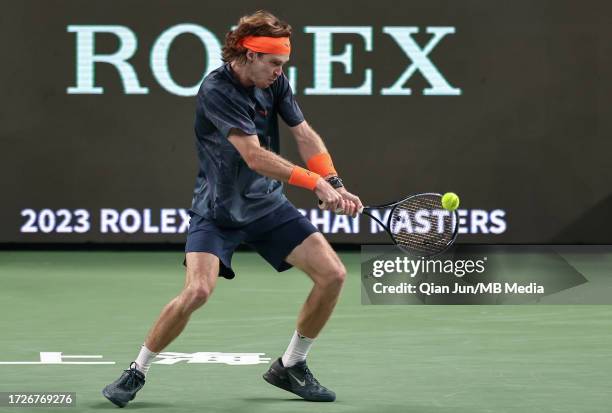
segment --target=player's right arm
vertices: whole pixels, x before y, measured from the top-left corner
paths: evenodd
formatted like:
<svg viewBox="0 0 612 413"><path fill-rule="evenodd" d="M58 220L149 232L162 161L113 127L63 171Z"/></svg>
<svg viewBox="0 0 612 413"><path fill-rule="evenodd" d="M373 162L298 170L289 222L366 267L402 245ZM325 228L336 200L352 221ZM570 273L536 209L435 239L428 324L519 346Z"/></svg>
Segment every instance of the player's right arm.
<svg viewBox="0 0 612 413"><path fill-rule="evenodd" d="M298 167L280 156L262 147L261 146L257 135L250 135L239 129L234 128L229 131L228 139L237 150L246 163L248 167L261 175L285 182L290 182L292 175ZM327 209L334 211L343 208L343 197L327 182L323 178L319 177L313 190L319 199L327 205Z"/></svg>

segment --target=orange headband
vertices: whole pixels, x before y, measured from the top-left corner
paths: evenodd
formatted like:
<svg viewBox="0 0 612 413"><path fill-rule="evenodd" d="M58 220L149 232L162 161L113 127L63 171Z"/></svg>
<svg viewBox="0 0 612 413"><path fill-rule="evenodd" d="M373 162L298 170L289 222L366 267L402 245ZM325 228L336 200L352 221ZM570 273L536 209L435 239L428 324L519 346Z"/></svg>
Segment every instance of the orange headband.
<svg viewBox="0 0 612 413"><path fill-rule="evenodd" d="M289 37L277 37L279 38L262 36L246 36L239 42L242 46L253 51L262 53L277 54L289 55L291 50Z"/></svg>

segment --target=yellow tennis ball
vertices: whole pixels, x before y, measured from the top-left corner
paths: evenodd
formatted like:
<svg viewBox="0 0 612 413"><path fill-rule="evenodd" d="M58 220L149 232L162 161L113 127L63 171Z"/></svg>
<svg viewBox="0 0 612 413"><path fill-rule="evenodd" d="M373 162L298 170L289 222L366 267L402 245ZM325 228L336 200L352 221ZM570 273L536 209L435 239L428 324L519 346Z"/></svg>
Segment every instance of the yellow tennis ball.
<svg viewBox="0 0 612 413"><path fill-rule="evenodd" d="M458 208L460 202L459 198L456 193L450 192L446 192L442 197L442 204L443 208L449 211L453 211Z"/></svg>

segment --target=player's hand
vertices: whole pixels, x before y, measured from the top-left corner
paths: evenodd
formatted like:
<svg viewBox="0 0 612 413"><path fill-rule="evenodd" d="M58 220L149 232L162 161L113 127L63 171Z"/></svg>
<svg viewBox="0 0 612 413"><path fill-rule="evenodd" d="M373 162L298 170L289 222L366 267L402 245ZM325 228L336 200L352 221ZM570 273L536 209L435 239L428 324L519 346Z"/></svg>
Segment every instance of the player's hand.
<svg viewBox="0 0 612 413"><path fill-rule="evenodd" d="M322 209L329 210L333 212L340 213L345 210L345 202L343 198L340 193L333 188L329 183L320 177L314 190L319 200L324 203L319 205Z"/></svg>
<svg viewBox="0 0 612 413"><path fill-rule="evenodd" d="M345 187L341 187L336 190L342 197L345 202L345 206L346 206L344 210L346 214L355 217L363 207L363 205L359 197L347 191Z"/></svg>

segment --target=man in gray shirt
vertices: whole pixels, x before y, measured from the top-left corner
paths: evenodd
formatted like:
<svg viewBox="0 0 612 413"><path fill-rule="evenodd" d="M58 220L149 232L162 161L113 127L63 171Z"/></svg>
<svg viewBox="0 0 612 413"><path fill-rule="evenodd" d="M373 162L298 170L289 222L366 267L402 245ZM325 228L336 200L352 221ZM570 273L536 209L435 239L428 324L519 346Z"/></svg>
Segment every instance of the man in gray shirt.
<svg viewBox="0 0 612 413"><path fill-rule="evenodd" d="M153 358L182 332L191 314L206 302L214 290L218 277L235 278L231 263L232 253L242 242L250 245L279 272L295 266L307 273L314 285L299 314L296 329L283 356L275 361L264 375L266 381L310 401L335 401L336 395L316 380L306 364L307 352L334 310L346 275L345 267L324 237L283 195L283 182L311 190L328 210L355 216L362 204L359 198L345 190L322 140L306 121L292 93L288 80L282 72L282 66L289 60L291 27L268 12L260 11L240 19L238 26L227 34L223 51L224 65L210 73L204 80L197 96L195 128L199 167L190 214L191 218L186 245L186 282L183 291L166 306L150 331L136 359L119 379L104 388L103 395L121 408L132 400L144 382ZM289 127L297 142L299 151L308 168L301 168L279 156L278 115Z"/></svg>

